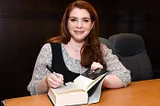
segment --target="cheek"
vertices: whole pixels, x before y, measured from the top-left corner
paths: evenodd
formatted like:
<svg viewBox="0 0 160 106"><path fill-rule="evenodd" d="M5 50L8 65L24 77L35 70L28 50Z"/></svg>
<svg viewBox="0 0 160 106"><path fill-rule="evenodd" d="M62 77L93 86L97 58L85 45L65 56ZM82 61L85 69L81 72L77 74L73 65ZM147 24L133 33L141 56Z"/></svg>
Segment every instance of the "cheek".
<svg viewBox="0 0 160 106"><path fill-rule="evenodd" d="M90 25L86 25L86 29L89 30L93 29L92 28L92 25L88 24Z"/></svg>
<svg viewBox="0 0 160 106"><path fill-rule="evenodd" d="M68 23L67 29L68 28L70 30L72 30L75 26L72 24Z"/></svg>

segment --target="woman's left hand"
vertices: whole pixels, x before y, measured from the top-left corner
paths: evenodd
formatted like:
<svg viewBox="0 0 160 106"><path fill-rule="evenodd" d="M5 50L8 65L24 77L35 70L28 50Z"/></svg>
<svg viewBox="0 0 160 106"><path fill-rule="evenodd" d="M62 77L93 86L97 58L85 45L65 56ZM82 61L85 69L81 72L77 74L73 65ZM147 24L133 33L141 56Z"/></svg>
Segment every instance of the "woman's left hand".
<svg viewBox="0 0 160 106"><path fill-rule="evenodd" d="M90 69L93 70L95 70L99 68L99 69L103 69L103 66L98 62L93 62Z"/></svg>

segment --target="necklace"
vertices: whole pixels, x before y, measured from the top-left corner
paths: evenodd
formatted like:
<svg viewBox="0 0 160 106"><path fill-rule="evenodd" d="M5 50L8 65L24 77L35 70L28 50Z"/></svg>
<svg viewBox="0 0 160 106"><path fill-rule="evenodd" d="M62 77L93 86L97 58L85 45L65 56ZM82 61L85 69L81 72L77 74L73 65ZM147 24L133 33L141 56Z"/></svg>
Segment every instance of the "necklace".
<svg viewBox="0 0 160 106"><path fill-rule="evenodd" d="M80 51L81 50L76 50L69 42L70 47L72 48L75 53L79 53Z"/></svg>

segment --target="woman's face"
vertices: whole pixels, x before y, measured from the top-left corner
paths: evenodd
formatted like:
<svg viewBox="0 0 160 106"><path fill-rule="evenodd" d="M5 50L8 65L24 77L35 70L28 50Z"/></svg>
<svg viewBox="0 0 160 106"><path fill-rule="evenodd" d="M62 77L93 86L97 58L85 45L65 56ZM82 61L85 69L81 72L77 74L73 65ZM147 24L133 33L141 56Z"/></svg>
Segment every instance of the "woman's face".
<svg viewBox="0 0 160 106"><path fill-rule="evenodd" d="M71 39L72 39L78 42L83 42L86 37L90 32L90 31L92 28L94 24L94 21L93 23L90 17L90 16L89 12L85 9L75 8L71 11L68 21L68 27L67 25L70 35L71 33Z"/></svg>

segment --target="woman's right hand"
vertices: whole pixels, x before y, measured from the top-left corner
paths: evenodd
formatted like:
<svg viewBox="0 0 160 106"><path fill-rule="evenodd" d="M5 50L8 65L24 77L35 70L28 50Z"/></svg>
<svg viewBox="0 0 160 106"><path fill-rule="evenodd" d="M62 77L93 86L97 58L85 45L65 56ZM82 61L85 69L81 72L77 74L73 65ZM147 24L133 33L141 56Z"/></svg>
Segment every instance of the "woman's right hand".
<svg viewBox="0 0 160 106"><path fill-rule="evenodd" d="M55 88L57 88L63 85L64 83L64 78L62 74L56 73L56 75L52 73L50 74L49 74L45 77L44 81L45 79L45 83L48 88L50 87Z"/></svg>

